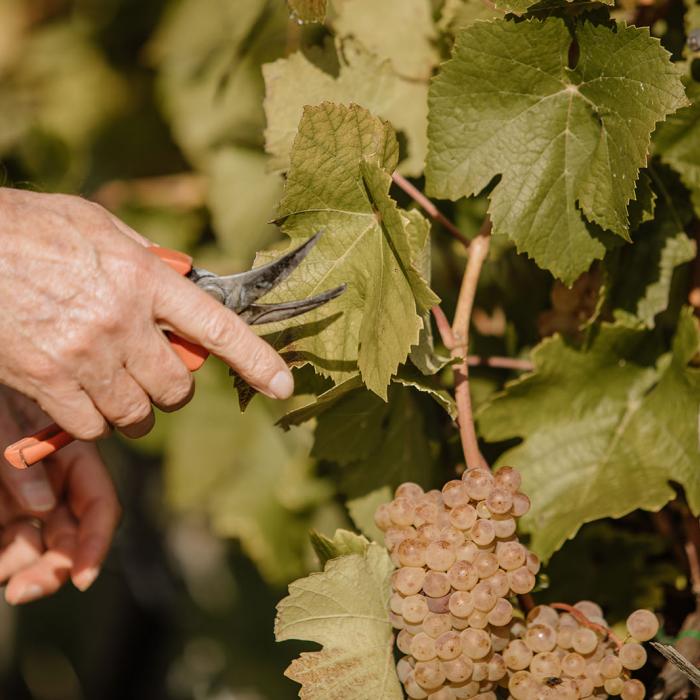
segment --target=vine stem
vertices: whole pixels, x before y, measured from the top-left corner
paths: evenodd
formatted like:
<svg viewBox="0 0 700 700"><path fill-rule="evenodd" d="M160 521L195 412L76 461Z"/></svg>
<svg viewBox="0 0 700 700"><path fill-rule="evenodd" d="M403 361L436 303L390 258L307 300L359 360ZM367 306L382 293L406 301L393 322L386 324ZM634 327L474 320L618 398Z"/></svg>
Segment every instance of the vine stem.
<svg viewBox="0 0 700 700"><path fill-rule="evenodd" d="M610 638L616 645L618 649L623 645L620 639L615 635L611 629L602 625L593 622L583 613L575 607L565 603L550 603L549 606L555 609L564 611L570 614L582 625L600 634L605 638Z"/></svg>
<svg viewBox="0 0 700 700"><path fill-rule="evenodd" d="M457 240L468 250L470 246L470 242L455 225L445 215L441 213L433 202L409 181L397 172L392 173L392 179L397 186L407 194L427 212L432 219L438 222Z"/></svg>
<svg viewBox="0 0 700 700"><path fill-rule="evenodd" d="M467 355L467 363L469 367L482 366L519 371L534 371L534 364L529 360L511 357L495 356L485 356ZM431 310L442 341L446 348L451 351L455 346L455 341L452 329L442 308L436 304Z"/></svg>
<svg viewBox="0 0 700 700"><path fill-rule="evenodd" d="M468 260L463 277L451 330L454 345L450 350L452 357L459 360L455 368L455 398L457 406L460 435L465 461L467 468L480 466L488 468L488 464L480 452L474 424L469 384L469 364L467 359L469 342L469 327L479 276L490 247L491 221L487 216L478 234L471 242Z"/></svg>

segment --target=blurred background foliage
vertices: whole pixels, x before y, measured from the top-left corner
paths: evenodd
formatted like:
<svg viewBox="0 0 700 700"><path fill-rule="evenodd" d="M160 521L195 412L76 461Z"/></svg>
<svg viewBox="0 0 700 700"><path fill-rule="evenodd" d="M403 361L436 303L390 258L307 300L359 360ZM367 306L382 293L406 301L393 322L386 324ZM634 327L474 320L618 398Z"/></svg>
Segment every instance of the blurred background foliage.
<svg viewBox="0 0 700 700"><path fill-rule="evenodd" d="M113 439L101 445L124 503L125 516L106 569L87 595L66 589L53 598L16 611L0 604L0 699L5 700L280 700L297 697L297 687L281 675L298 648L273 643L274 608L289 581L318 566L307 541L310 528L329 533L350 523L340 496L353 493L352 476L372 462L392 468L409 436L419 446L408 457L431 469L434 483L445 481L457 460L456 434L428 397L396 385L390 409L368 393L347 396L380 424L397 426L393 441L377 440L382 455L357 455L351 466L337 456L341 444L313 445L312 426L307 424L285 433L273 424L282 414L306 402L299 396L283 407L258 397L242 415L226 369L212 359L197 376L197 393L191 404L175 415L159 415L154 433L137 443ZM0 0L0 159L3 184L79 194L100 202L153 241L194 254L201 265L227 273L249 267L257 251L281 239L271 221L282 190L282 177L270 170L264 149L263 64L301 50L331 74L338 69L329 29L295 22L283 0ZM603 521L584 527L580 536L555 555L550 566L552 585L542 596L561 599L594 598L606 606L610 619L619 619L635 606L656 606L687 586L670 546L645 514L637 514L617 523ZM476 353L519 355L551 331L546 322L554 282L502 241L495 240L474 311ZM433 282L450 314L464 263L463 253L445 236L433 240ZM464 23L486 15L483 2L434 0L434 51L448 52L452 33ZM467 236L476 233L485 211L484 197L455 204L450 213ZM502 370L476 368L472 379L475 402L482 404L508 378ZM375 32L387 26L370 18L364 27L350 27L376 51L383 46ZM349 434L362 427L345 421L350 413L336 410L323 415ZM400 40L387 48L420 74L421 56L403 56ZM300 371L298 385L317 393L320 381ZM351 512L367 511L367 503L354 502Z"/></svg>

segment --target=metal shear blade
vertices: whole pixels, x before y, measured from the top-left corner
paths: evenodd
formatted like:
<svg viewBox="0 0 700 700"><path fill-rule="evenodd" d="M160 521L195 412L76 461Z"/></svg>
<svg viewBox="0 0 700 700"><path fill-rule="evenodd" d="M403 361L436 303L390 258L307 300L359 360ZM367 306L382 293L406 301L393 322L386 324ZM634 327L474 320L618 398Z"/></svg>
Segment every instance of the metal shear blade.
<svg viewBox="0 0 700 700"><path fill-rule="evenodd" d="M201 288L226 306L237 313L250 325L269 323L288 319L315 309L340 295L346 289L346 285L342 285L307 299L273 304L256 304L255 302L281 283L296 269L316 243L322 233L318 232L303 244L276 260L252 270L228 276L220 276L206 270L193 267L187 276Z"/></svg>

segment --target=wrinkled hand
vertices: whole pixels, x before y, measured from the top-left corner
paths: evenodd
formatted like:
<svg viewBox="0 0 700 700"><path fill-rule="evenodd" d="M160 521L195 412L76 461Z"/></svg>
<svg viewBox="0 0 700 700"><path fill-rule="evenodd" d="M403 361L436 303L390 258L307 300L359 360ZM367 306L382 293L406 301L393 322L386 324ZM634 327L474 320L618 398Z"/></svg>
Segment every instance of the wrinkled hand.
<svg viewBox="0 0 700 700"><path fill-rule="evenodd" d="M0 585L7 584L5 598L12 604L25 603L55 592L70 578L79 590L86 590L96 578L110 545L120 514L120 509L112 482L94 445L75 443L45 461L21 472L2 462L0 466ZM31 401L6 388L0 388L0 441L10 442L46 423L47 417Z"/></svg>
<svg viewBox="0 0 700 700"><path fill-rule="evenodd" d="M133 438L145 434L153 426L152 402L165 410L174 410L188 401L192 392L192 376L169 345L161 326L199 344L222 359L255 388L271 397L286 398L293 390L292 376L281 357L239 318L143 248L148 242L98 205L71 196L34 193L0 187L0 381L34 399L64 429L79 439L94 440L107 433L111 423Z"/></svg>

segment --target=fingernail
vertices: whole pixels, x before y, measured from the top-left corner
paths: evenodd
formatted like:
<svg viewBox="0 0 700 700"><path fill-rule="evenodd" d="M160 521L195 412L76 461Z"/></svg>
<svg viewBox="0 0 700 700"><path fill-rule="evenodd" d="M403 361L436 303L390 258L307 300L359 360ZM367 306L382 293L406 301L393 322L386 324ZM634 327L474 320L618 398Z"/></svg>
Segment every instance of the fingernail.
<svg viewBox="0 0 700 700"><path fill-rule="evenodd" d="M13 596L13 600L7 601L13 604L22 604L30 602L43 596L43 588L37 584L27 584L25 587L20 589L19 593L15 596Z"/></svg>
<svg viewBox="0 0 700 700"><path fill-rule="evenodd" d="M86 570L75 576L73 580L74 585L81 591L83 592L90 588L97 578L101 569L93 567Z"/></svg>
<svg viewBox="0 0 700 700"><path fill-rule="evenodd" d="M269 389L276 399L285 399L290 397L294 390L294 381L290 372L284 371L279 371L272 379L269 384Z"/></svg>
<svg viewBox="0 0 700 700"><path fill-rule="evenodd" d="M56 506L55 496L49 484L41 479L20 484L19 489L21 495L27 507L34 511L43 512L52 510Z"/></svg>

